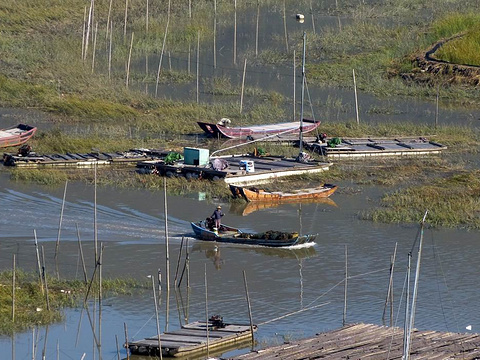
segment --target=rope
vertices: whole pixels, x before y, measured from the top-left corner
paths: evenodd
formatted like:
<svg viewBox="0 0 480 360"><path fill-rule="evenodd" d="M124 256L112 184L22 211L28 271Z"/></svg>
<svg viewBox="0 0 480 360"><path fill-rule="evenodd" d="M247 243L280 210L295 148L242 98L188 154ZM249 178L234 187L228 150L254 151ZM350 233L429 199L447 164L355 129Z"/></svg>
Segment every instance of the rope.
<svg viewBox="0 0 480 360"><path fill-rule="evenodd" d="M312 307L306 308L290 313L284 315L258 324L258 326L264 325L284 318L295 314L301 313L301 312L317 308L323 306L327 305L331 302L327 302L327 303L318 304L318 305Z"/></svg>

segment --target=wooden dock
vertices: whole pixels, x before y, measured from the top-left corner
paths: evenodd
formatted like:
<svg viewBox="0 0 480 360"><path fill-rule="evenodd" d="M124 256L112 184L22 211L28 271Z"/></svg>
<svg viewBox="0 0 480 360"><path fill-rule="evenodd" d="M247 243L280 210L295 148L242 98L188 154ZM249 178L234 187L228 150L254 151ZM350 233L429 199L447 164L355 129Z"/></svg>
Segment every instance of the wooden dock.
<svg viewBox="0 0 480 360"><path fill-rule="evenodd" d="M136 163L143 160L154 159L158 160L164 158L168 153L167 151L146 149L132 149L128 151L108 153L104 152L77 153L55 154L41 155L33 153L23 156L19 154L12 154L4 153L2 161L5 166L13 166L27 168L52 167L74 167L78 168L98 166L102 165L125 164L129 164Z"/></svg>
<svg viewBox="0 0 480 360"><path fill-rule="evenodd" d="M203 355L207 353L207 327L205 322L199 321L183 325L181 329L160 334L160 340L162 351L162 356L171 357L187 357L189 358ZM253 339L250 325L226 324L209 321L208 332L208 352L215 353L237 348L251 343ZM158 336L155 335L145 339L128 343L128 347L132 355L155 356L159 356ZM253 325L253 331L255 332L257 327Z"/></svg>
<svg viewBox="0 0 480 360"><path fill-rule="evenodd" d="M197 178L212 180L223 180L228 184L245 185L249 185L265 183L277 178L296 175L327 171L332 164L330 163L316 161L304 162L299 162L294 159L287 158L280 156L273 156L257 157L246 155L234 155L228 156L211 157L211 160L220 159L228 164L228 167L222 170L215 170L209 165L204 166L186 165L180 162L172 165L168 165L161 161L143 161L138 163L139 172L148 173L156 173L162 176L175 177ZM248 160L253 165L253 169L247 172L242 163Z"/></svg>
<svg viewBox="0 0 480 360"><path fill-rule="evenodd" d="M355 158L378 157L396 157L415 156L438 155L448 147L433 141L420 137L416 138L374 139L376 138L358 139L341 139L341 143L333 147L328 146L327 142L320 143L318 142L307 142L305 146L309 149L329 158Z"/></svg>
<svg viewBox="0 0 480 360"><path fill-rule="evenodd" d="M402 359L403 345L403 329L369 324L352 324L330 332L321 333L314 337L302 340L289 342L282 345L252 352L232 358L236 360L272 360L287 359L291 360L300 359L321 359L338 360L342 359L397 360ZM415 330L412 334L412 339L410 355L410 359L423 359L434 360L447 359L451 360L456 359L480 359L480 334L464 334L458 333Z"/></svg>

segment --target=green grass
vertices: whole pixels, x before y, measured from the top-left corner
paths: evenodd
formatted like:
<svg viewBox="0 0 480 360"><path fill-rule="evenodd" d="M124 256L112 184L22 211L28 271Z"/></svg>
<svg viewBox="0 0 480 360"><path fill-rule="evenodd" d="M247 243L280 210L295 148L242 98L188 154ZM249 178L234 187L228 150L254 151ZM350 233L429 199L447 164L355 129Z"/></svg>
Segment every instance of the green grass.
<svg viewBox="0 0 480 360"><path fill-rule="evenodd" d="M22 271L17 269L15 276L15 318L12 322L12 285L13 271L0 271L0 335L9 335L15 332L23 331L31 327L55 323L63 320L63 309L82 306L87 287L84 283L78 280L68 280L47 276L49 311L47 307L46 290L42 288L41 283L37 274ZM145 288L145 285L131 279L102 279L102 289L104 296L119 295L129 295L138 288ZM93 285L91 292L92 296L97 290L99 285Z"/></svg>
<svg viewBox="0 0 480 360"><path fill-rule="evenodd" d="M364 214L364 218L379 222L390 223L414 223L421 219L424 212L428 209L428 223L434 226L451 227L462 227L480 230L480 183L478 170L470 172L460 172L443 179L437 179L429 184L411 186L385 195L382 199L383 207Z"/></svg>

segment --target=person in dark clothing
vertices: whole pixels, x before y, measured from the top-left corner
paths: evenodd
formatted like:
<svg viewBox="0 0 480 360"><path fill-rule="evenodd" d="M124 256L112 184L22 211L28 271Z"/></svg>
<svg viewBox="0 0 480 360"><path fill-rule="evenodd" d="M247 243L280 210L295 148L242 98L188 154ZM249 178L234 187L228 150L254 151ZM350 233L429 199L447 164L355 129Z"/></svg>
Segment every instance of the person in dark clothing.
<svg viewBox="0 0 480 360"><path fill-rule="evenodd" d="M211 217L215 222L215 227L218 231L220 229L221 223L221 219L224 215L224 214L221 210L221 206L217 206L216 210L213 213Z"/></svg>

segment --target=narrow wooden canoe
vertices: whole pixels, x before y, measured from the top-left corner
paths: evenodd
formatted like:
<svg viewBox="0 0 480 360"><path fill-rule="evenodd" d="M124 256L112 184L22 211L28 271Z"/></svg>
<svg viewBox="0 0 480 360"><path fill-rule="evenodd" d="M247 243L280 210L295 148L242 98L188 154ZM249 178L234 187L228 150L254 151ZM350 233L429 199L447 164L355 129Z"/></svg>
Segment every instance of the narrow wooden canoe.
<svg viewBox="0 0 480 360"><path fill-rule="evenodd" d="M230 189L233 195L237 197L242 197L249 202L260 201L269 202L282 201L293 201L307 199L315 199L326 198L333 194L337 190L337 185L325 184L324 185L314 188L301 189L290 192L269 192L253 187L243 187L232 185L230 185Z"/></svg>
<svg viewBox="0 0 480 360"><path fill-rule="evenodd" d="M207 241L221 242L238 244L251 245L274 247L285 247L309 243L313 243L317 235L302 235L302 236L295 232L291 233L286 232L270 231L263 233L253 233L243 232L236 228L230 226L224 225L217 231L210 230L207 226L205 221L191 222L192 228L197 239Z"/></svg>
<svg viewBox="0 0 480 360"><path fill-rule="evenodd" d="M272 124L237 127L230 127L219 124L200 122L196 122L207 134L216 137L220 136L233 139L257 135L261 135L265 136L283 133L287 133L291 134L300 132L300 124L299 120L294 122L289 122ZM304 118L302 132L307 133L313 131L320 125L320 121L316 121Z"/></svg>
<svg viewBox="0 0 480 360"><path fill-rule="evenodd" d="M18 125L8 128L0 130L0 147L8 147L21 145L27 141L33 136L37 129L36 127L31 126L23 124L18 124Z"/></svg>

